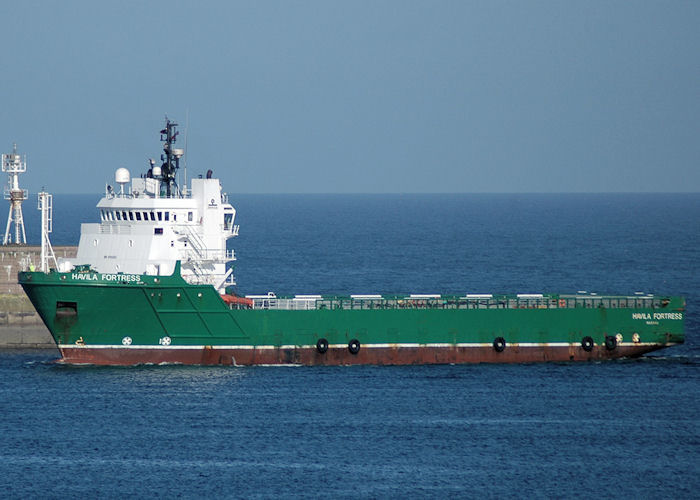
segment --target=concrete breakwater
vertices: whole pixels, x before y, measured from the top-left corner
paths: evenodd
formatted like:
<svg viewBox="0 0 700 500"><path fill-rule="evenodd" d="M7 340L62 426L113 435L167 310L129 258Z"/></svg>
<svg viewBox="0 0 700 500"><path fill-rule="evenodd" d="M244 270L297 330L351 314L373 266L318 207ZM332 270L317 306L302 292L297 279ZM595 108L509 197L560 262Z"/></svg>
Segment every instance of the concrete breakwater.
<svg viewBox="0 0 700 500"><path fill-rule="evenodd" d="M53 340L45 326L17 281L17 274L20 270L27 269L31 264L38 269L40 265L41 248L37 246L15 245L0 246L0 348L56 348ZM77 247L61 246L53 248L57 258L71 258L76 256Z"/></svg>
<svg viewBox="0 0 700 500"><path fill-rule="evenodd" d="M32 310L23 312L11 311L0 311L0 348L55 348L55 344L48 330L36 312Z"/></svg>

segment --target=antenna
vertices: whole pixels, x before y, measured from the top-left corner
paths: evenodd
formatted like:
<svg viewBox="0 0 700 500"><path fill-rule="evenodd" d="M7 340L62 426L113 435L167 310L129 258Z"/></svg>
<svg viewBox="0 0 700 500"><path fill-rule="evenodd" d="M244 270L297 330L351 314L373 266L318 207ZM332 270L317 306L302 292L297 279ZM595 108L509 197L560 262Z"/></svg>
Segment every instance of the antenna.
<svg viewBox="0 0 700 500"><path fill-rule="evenodd" d="M189 109L187 109L186 112L185 140L183 164L184 174L183 195L187 195L188 188L187 169L188 145L188 140L189 118Z"/></svg>
<svg viewBox="0 0 700 500"><path fill-rule="evenodd" d="M19 174L26 172L26 155L23 159L17 152L17 145L13 143L13 152L9 154L2 154L2 171L8 173L8 184L5 189L4 198L10 201L10 209L5 233L2 245L13 244L10 232L10 227L14 221L14 244L26 244L26 236L23 222L23 218L21 204L28 196L28 191L19 187Z"/></svg>

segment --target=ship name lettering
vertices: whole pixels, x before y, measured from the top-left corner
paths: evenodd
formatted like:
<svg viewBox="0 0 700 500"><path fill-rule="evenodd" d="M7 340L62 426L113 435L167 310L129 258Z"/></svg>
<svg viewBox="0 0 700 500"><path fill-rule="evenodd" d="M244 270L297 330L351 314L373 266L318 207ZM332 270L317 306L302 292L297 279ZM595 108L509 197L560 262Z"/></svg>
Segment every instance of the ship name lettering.
<svg viewBox="0 0 700 500"><path fill-rule="evenodd" d="M678 312L665 312L663 313L653 313L653 318L656 320L666 319L671 320L680 320L684 319L682 313Z"/></svg>
<svg viewBox="0 0 700 500"><path fill-rule="evenodd" d="M656 312L652 314L648 313L632 313L632 319L643 320L683 320L683 314L679 312Z"/></svg>
<svg viewBox="0 0 700 500"><path fill-rule="evenodd" d="M139 275L122 274L101 274L100 277L102 281L112 281L133 282L137 282L141 279Z"/></svg>
<svg viewBox="0 0 700 500"><path fill-rule="evenodd" d="M81 273L72 273L71 278L74 280L82 280L91 281L98 280L98 279L97 275L93 274Z"/></svg>

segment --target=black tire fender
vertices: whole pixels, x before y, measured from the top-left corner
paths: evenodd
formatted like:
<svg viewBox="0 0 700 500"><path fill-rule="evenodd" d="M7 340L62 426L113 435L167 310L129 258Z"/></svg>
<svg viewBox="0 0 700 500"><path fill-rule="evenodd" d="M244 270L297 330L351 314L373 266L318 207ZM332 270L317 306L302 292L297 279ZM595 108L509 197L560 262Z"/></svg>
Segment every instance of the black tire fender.
<svg viewBox="0 0 700 500"><path fill-rule="evenodd" d="M590 336L584 336L581 342L581 346L585 352L590 352L592 351L595 344L593 340Z"/></svg>
<svg viewBox="0 0 700 500"><path fill-rule="evenodd" d="M327 352L329 345L327 339L323 338L319 338L316 344L316 348L318 352L318 353L323 354Z"/></svg>
<svg viewBox="0 0 700 500"><path fill-rule="evenodd" d="M506 342L504 338L502 337L496 337L493 342L493 349L497 352L502 352L505 350L506 346Z"/></svg>
<svg viewBox="0 0 700 500"><path fill-rule="evenodd" d="M359 340L355 339L352 339L348 344L348 349L351 354L355 355L359 353L361 345L360 344Z"/></svg>
<svg viewBox="0 0 700 500"><path fill-rule="evenodd" d="M606 336L605 339L605 346L607 350L611 351L616 349L617 345L617 340L615 336Z"/></svg>

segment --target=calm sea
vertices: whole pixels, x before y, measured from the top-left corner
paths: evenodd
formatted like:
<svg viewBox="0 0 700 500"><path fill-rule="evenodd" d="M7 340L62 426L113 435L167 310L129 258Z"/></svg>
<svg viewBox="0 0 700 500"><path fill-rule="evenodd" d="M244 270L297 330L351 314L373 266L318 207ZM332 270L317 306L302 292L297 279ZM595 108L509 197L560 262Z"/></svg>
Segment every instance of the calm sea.
<svg viewBox="0 0 700 500"><path fill-rule="evenodd" d="M700 194L478 195L232 195L241 230L230 246L236 249L239 293L511 293L564 292L633 293L637 291L685 295L688 302L687 343L643 359L603 363L496 366L202 368L198 367L76 368L51 365L52 352L0 352L0 496L14 498L35 497L372 497L700 497L700 432L697 425L700 407ZM97 197L56 195L53 244L77 244L80 221L95 221ZM38 242L36 212L25 210L29 242Z"/></svg>

